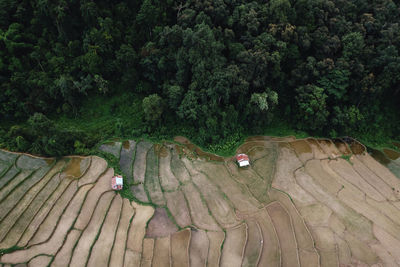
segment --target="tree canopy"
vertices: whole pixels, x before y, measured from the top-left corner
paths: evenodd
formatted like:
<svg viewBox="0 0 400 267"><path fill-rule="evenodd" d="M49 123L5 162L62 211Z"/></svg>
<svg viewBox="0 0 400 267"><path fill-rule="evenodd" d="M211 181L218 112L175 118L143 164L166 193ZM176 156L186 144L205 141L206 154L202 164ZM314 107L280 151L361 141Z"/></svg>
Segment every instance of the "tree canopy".
<svg viewBox="0 0 400 267"><path fill-rule="evenodd" d="M25 120L39 112L49 117L66 114L80 115L82 101L97 95L115 96L125 90L143 100L144 120L151 124L159 120L158 126L167 125L169 119L197 128L202 140L212 143L242 128L256 131L267 127L274 117L287 121L297 128L319 135L349 135L360 132L390 131L394 139L400 135L400 25L400 4L391 0L281 0L261 1L229 0L207 1L194 0L182 1L173 0L107 1L76 0L34 1L0 0L0 120L15 121Z"/></svg>

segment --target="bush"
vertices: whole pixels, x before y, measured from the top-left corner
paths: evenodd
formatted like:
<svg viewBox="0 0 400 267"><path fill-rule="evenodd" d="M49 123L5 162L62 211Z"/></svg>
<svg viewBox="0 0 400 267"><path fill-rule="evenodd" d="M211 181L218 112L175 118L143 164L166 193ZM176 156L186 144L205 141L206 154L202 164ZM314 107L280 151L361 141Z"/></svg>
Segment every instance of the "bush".
<svg viewBox="0 0 400 267"><path fill-rule="evenodd" d="M154 122L159 121L163 112L164 106L164 104L162 98L156 94L152 94L144 98L142 102L142 106L145 114L146 121L153 123Z"/></svg>

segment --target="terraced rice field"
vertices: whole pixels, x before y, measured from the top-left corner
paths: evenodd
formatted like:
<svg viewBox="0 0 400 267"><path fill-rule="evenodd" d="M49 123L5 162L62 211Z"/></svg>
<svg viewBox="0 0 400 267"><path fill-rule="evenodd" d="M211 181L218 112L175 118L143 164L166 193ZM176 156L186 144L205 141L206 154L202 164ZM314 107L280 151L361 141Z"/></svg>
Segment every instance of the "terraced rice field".
<svg viewBox="0 0 400 267"><path fill-rule="evenodd" d="M237 151L250 155L251 167L239 170L233 158L224 158L204 152L182 137L177 137L174 143L154 144L144 141L128 141L103 144L99 149L116 157L119 161L126 188L132 192L134 200L125 199L111 189L110 182L115 170L108 167L106 161L98 157L68 157L60 159L45 159L23 154L0 151L0 267L11 266L225 266L375 266L400 266L400 193L399 166L400 154L393 150L374 151L370 156L362 144L350 138L336 140L280 138L258 136L249 138Z"/></svg>

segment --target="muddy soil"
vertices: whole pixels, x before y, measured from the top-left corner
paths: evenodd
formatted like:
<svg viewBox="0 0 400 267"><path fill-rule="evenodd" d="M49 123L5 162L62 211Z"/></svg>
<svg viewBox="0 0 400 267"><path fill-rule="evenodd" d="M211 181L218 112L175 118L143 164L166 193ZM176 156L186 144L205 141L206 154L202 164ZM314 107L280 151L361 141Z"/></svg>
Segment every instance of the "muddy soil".
<svg viewBox="0 0 400 267"><path fill-rule="evenodd" d="M147 204L131 202L110 190L110 179L114 173L103 159L97 157L53 159L45 159L0 151L0 200L3 208L0 212L0 246L5 249L17 245L23 249L0 255L0 266L15 265L36 266L46 265L53 257L52 266L97 266L107 262L109 266L350 266L397 266L400 262L397 249L400 245L400 180L395 176L400 174L399 155L396 151L387 149L376 153L378 162L366 152L364 146L350 137L334 140L309 138L297 140L293 138L251 137L237 150L250 154L251 167L244 169L238 168L233 157L223 158L204 152L184 137L176 138L180 145L168 143L158 144L130 141L113 145L123 174L135 198Z"/></svg>
<svg viewBox="0 0 400 267"><path fill-rule="evenodd" d="M171 220L169 217L165 208L156 208L153 216L149 222L147 228L146 233L146 237L153 238L159 238L168 236L178 231L178 229L176 225Z"/></svg>

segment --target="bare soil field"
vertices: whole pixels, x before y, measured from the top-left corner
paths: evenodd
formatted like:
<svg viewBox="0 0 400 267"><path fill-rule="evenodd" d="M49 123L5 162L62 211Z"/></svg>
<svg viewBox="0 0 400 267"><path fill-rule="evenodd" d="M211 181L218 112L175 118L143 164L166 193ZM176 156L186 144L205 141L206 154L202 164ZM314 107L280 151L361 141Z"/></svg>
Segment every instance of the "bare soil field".
<svg viewBox="0 0 400 267"><path fill-rule="evenodd" d="M156 148L153 146L147 153L145 179L144 184L149 194L151 202L152 202L158 205L165 205L165 200L163 196L162 189L160 184L159 175L159 164L158 166L159 159L155 150Z"/></svg>
<svg viewBox="0 0 400 267"><path fill-rule="evenodd" d="M210 182L206 175L200 173L192 177L193 182L197 187L203 196L208 208L213 216L217 222L225 228L231 227L237 224L233 207L229 200L225 198L221 191L215 186Z"/></svg>
<svg viewBox="0 0 400 267"><path fill-rule="evenodd" d="M141 141L143 142L139 142L136 146L135 158L133 168L133 177L135 182L139 182L143 183L145 178L146 164L146 160L147 152L151 147L152 146L150 143Z"/></svg>
<svg viewBox="0 0 400 267"><path fill-rule="evenodd" d="M124 260L124 256L126 247L127 235L130 223L135 213L134 209L131 205L128 199L123 199L123 205L120 217L112 251L109 264L111 266L123 266Z"/></svg>
<svg viewBox="0 0 400 267"><path fill-rule="evenodd" d="M222 252L220 266L226 267L235 266L240 266L243 260L243 256L245 248L247 241L247 225L245 223L237 227L230 229L226 232L226 236Z"/></svg>
<svg viewBox="0 0 400 267"><path fill-rule="evenodd" d="M209 240L205 231L197 229L195 229L195 228L191 230L191 237L189 250L190 260L190 266L199 267L201 267L206 266L208 253L209 253Z"/></svg>
<svg viewBox="0 0 400 267"><path fill-rule="evenodd" d="M350 138L332 140L309 138L302 140L258 136L249 138L236 150L250 155L251 166L245 169L239 168L232 157L224 158L205 152L183 137L176 139L180 144L126 141L122 143L104 145L101 149L112 153L117 157L126 182L137 202L124 199L111 189L110 181L115 172L99 157L68 157L56 160L0 151L0 266L223 266L372 266L400 266L400 181L396 174L398 155L394 150L384 150L376 160L366 152L363 145Z"/></svg>
<svg viewBox="0 0 400 267"><path fill-rule="evenodd" d="M296 239L291 221L289 215L283 207L277 202L273 202L273 203L267 206L266 209L273 222L278 238L280 242L281 254L281 266L300 266Z"/></svg>
<svg viewBox="0 0 400 267"><path fill-rule="evenodd" d="M179 184L179 182L171 170L171 153L168 147L162 146L159 155L159 175L161 186L165 191L174 191L178 188Z"/></svg>
<svg viewBox="0 0 400 267"><path fill-rule="evenodd" d="M143 241L143 254L142 254L140 266L143 267L151 267L154 253L154 239L150 238L145 238Z"/></svg>
<svg viewBox="0 0 400 267"><path fill-rule="evenodd" d="M261 230L263 243L262 244L262 249L259 261L259 266L280 266L281 260L280 246L278 237L274 226L272 222L270 217L265 209L263 209L254 215L255 222L257 222Z"/></svg>
<svg viewBox="0 0 400 267"><path fill-rule="evenodd" d="M189 246L190 242L191 232L189 229L185 229L172 235L171 238L171 265L177 267L182 267L189 266Z"/></svg>
<svg viewBox="0 0 400 267"><path fill-rule="evenodd" d="M191 217L194 225L201 229L216 231L220 230L220 228L213 217L210 214L207 206L200 193L196 187L192 184L188 184L183 187L183 190L185 197L188 201L188 206L190 210Z"/></svg>
<svg viewBox="0 0 400 267"><path fill-rule="evenodd" d="M64 170L64 173L66 178L76 179L81 177L86 171L89 167L91 163L91 157L72 157L68 162Z"/></svg>
<svg viewBox="0 0 400 267"><path fill-rule="evenodd" d="M121 149L122 143L120 142L111 142L104 144L99 147L99 150L109 153L113 155L117 158L121 157L120 156Z"/></svg>
<svg viewBox="0 0 400 267"><path fill-rule="evenodd" d="M104 221L99 235L97 240L92 249L88 263L88 266L99 266L103 263L109 261L111 254L111 250L114 244L114 239L116 234L118 223L120 219L120 215L122 208L122 198L118 195L116 195L113 200L111 204L110 209Z"/></svg>
<svg viewBox="0 0 400 267"><path fill-rule="evenodd" d="M128 182L133 182L133 163L135 155L136 142L131 140L127 141L122 142L122 147L120 155L120 159L119 164L121 168L121 170L124 176Z"/></svg>
<svg viewBox="0 0 400 267"><path fill-rule="evenodd" d="M251 219L246 221L247 227L248 227L247 232L247 242L244 253L243 257L242 266L257 266L259 261L262 250L263 242L261 229L258 223L254 220Z"/></svg>
<svg viewBox="0 0 400 267"><path fill-rule="evenodd" d="M170 236L165 236L167 237L163 237L155 239L154 250L152 262L152 266L168 267L171 265L170 248Z"/></svg>
<svg viewBox="0 0 400 267"><path fill-rule="evenodd" d="M192 221L190 215L189 209L184 195L181 190L176 190L178 191L170 192L165 192L164 195L166 199L167 203L167 206L172 215L175 219L176 223L182 228L187 227L190 225L192 225Z"/></svg>
<svg viewBox="0 0 400 267"><path fill-rule="evenodd" d="M162 208L156 208L153 216L149 222L147 226L146 235L146 237L153 238L159 238L168 236L178 231L178 229L168 216L166 210Z"/></svg>
<svg viewBox="0 0 400 267"><path fill-rule="evenodd" d="M10 183L14 181L14 179L13 179L20 171L19 169L15 167L13 163L11 163L3 162L3 166L7 166L6 167L0 174L1 177L0 182L0 188L3 188L10 182ZM25 173L29 173L31 172L25 171ZM3 189L1 189L0 193L1 191L2 193Z"/></svg>

